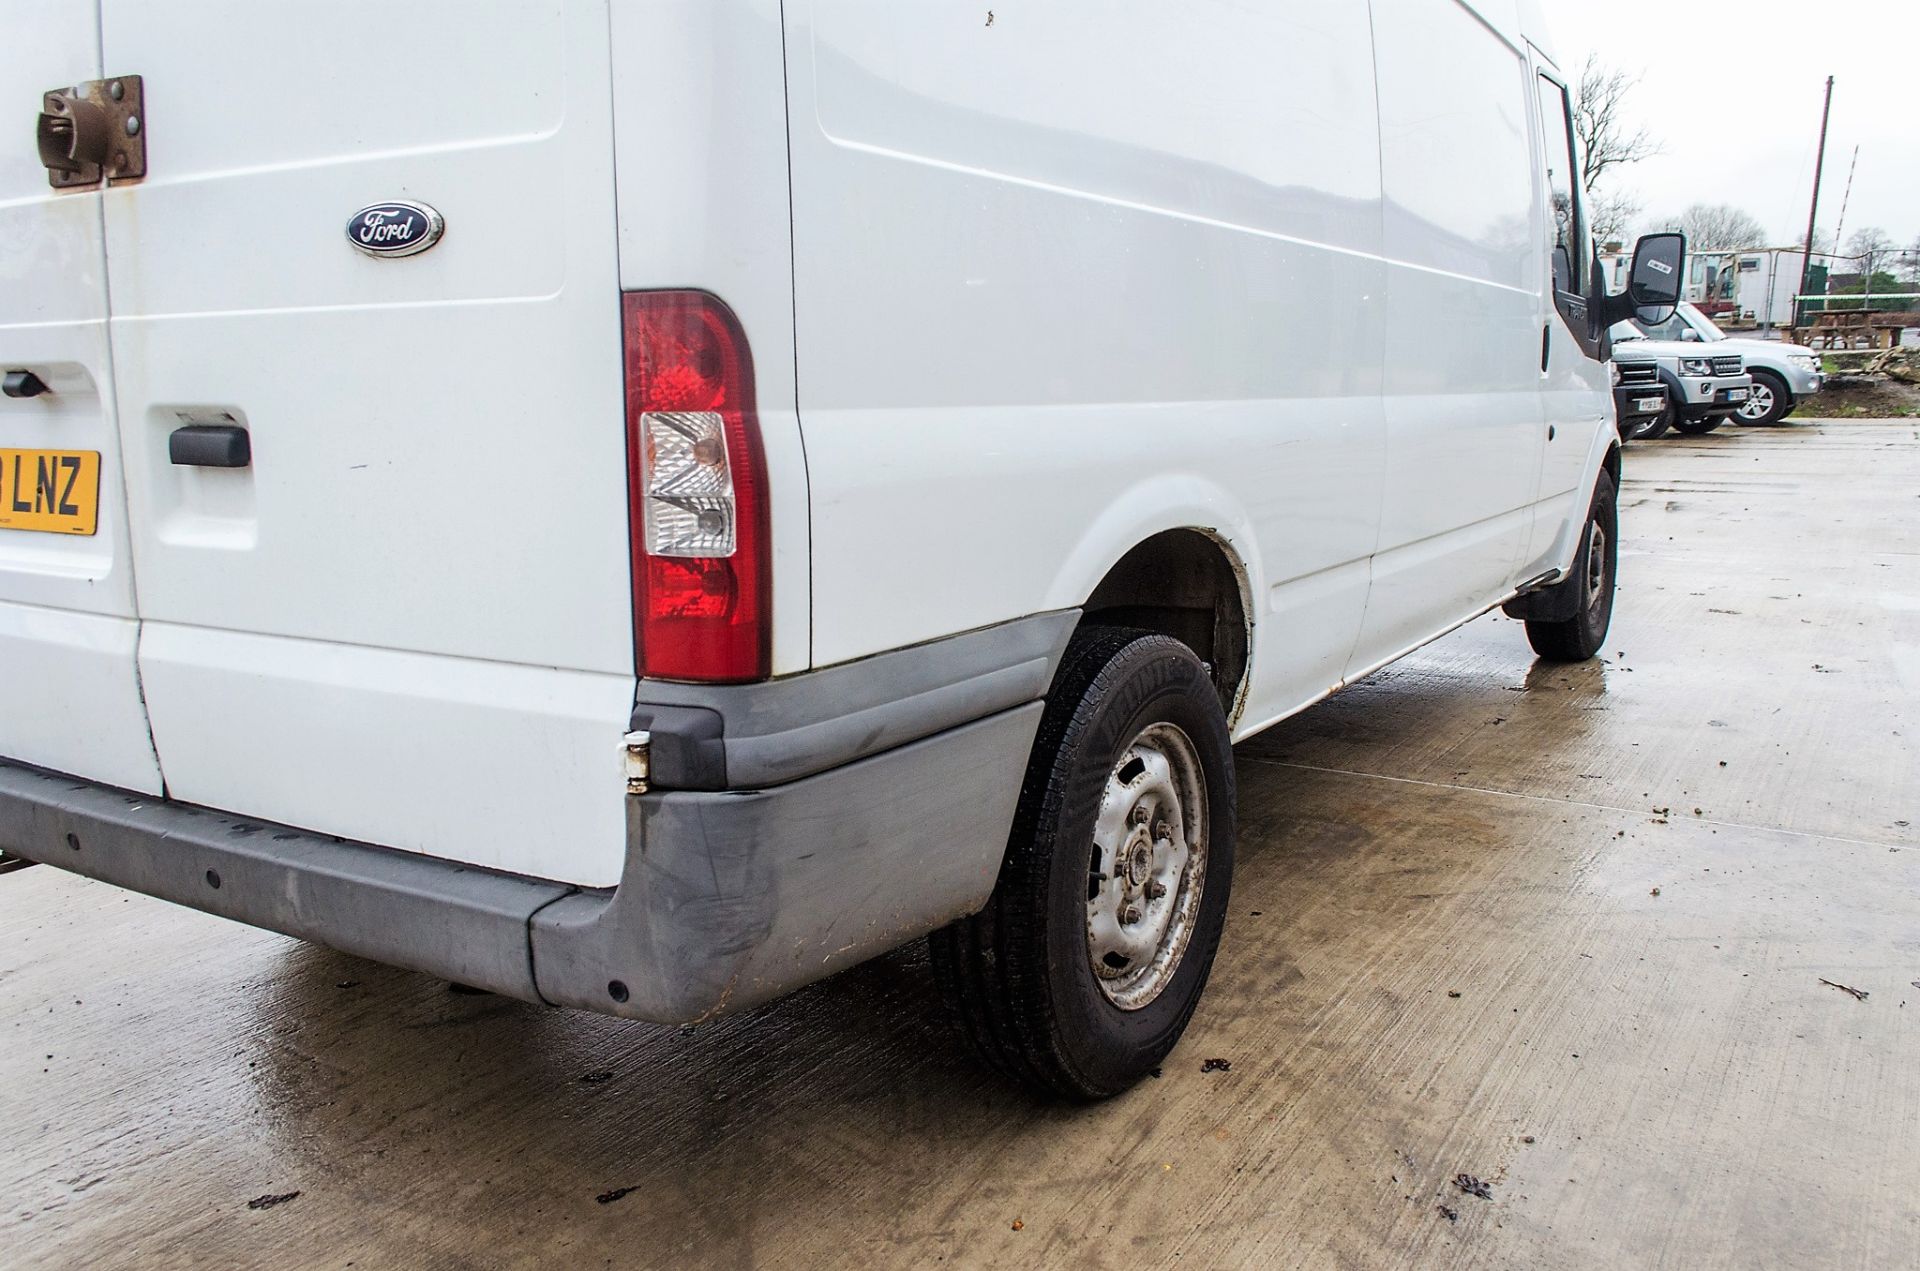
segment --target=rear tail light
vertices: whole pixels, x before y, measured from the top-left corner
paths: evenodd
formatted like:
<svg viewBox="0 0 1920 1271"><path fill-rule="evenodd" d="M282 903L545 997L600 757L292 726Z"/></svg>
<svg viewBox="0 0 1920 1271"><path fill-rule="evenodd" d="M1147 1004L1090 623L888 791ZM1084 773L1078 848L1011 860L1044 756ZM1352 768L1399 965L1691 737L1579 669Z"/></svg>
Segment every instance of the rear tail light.
<svg viewBox="0 0 1920 1271"><path fill-rule="evenodd" d="M754 407L752 361L739 321L718 299L701 292L642 292L623 295L636 662L643 677L710 682L762 680L770 673L769 528L765 463Z"/></svg>

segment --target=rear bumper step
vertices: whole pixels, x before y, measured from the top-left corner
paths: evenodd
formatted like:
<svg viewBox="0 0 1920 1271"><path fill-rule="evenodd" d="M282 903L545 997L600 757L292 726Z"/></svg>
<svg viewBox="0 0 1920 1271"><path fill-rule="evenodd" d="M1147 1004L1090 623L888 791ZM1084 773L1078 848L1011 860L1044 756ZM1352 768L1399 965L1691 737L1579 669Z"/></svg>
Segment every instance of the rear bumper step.
<svg viewBox="0 0 1920 1271"><path fill-rule="evenodd" d="M762 790L656 793L628 798L628 854L620 885L587 892L558 882L507 875L180 804L0 761L0 847L14 855L353 954L514 997L666 1023L683 1023L759 1003L899 945L980 907L992 889L1042 704L1034 701L804 779Z"/></svg>
<svg viewBox="0 0 1920 1271"><path fill-rule="evenodd" d="M526 932L530 915L574 890L563 884L500 875L439 860L326 837L0 762L0 841L8 852L139 892L369 958L524 999L537 1000Z"/></svg>

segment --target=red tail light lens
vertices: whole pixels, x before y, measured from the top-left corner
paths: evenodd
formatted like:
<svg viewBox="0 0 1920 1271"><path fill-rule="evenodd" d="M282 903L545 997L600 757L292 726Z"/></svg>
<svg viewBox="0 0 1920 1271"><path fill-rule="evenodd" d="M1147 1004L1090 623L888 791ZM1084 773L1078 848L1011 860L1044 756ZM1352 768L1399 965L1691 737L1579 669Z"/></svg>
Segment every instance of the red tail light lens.
<svg viewBox="0 0 1920 1271"><path fill-rule="evenodd" d="M752 363L738 320L718 299L703 292L628 292L623 299L636 660L642 676L705 682L739 682L766 678L770 670L769 527L765 463L754 406Z"/></svg>

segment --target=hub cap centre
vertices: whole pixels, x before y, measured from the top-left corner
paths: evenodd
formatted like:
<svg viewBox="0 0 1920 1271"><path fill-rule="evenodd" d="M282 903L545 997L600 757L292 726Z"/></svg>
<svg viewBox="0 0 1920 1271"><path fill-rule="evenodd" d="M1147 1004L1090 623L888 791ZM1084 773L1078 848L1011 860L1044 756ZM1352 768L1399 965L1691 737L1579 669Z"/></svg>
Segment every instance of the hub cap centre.
<svg viewBox="0 0 1920 1271"><path fill-rule="evenodd" d="M1135 889L1144 888L1151 877L1153 864L1153 851L1143 836L1137 836L1128 857L1127 864L1128 883Z"/></svg>

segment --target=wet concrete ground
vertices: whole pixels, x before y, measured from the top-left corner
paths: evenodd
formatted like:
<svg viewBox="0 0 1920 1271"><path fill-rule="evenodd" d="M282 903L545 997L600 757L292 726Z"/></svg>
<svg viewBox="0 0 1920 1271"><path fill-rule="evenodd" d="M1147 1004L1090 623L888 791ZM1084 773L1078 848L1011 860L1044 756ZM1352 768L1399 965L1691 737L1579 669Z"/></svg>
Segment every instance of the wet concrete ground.
<svg viewBox="0 0 1920 1271"><path fill-rule="evenodd" d="M1912 424L1835 422L1643 444L1628 454L1620 605L1605 662L1569 669L1534 665L1516 623L1490 617L1240 748L1243 837L1232 919L1208 999L1160 1079L1098 1108L1041 1105L974 1069L943 1030L921 951L909 949L770 1007L685 1034L481 997L39 867L0 877L0 1262L11 1268L221 1265L405 1267L1007 1264L1770 1267L1915 1265L1920 1256L1920 574L1920 431ZM1487 1182L1491 1200L1465 1194L1449 1180L1464 1172Z"/></svg>

